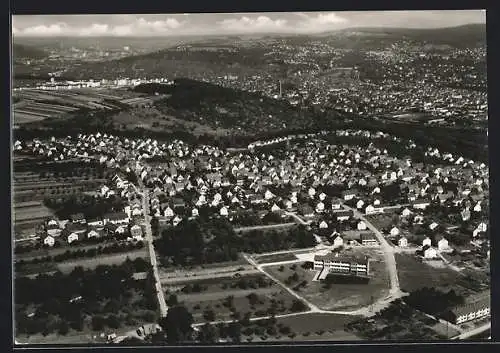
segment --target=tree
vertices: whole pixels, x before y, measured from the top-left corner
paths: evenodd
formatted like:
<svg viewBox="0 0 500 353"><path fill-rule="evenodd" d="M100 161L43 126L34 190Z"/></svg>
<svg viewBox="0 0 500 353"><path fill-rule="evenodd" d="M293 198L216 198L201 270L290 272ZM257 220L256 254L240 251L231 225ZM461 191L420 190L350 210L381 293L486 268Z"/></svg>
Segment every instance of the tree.
<svg viewBox="0 0 500 353"><path fill-rule="evenodd" d="M194 321L192 314L183 306L180 305L169 308L167 316L160 319L159 324L166 336L168 344L173 344L188 340L189 340L190 336L192 333L192 325Z"/></svg>
<svg viewBox="0 0 500 353"><path fill-rule="evenodd" d="M91 325L92 323L92 330L96 331L100 331L104 328L106 321L101 315L96 315L92 317Z"/></svg>
<svg viewBox="0 0 500 353"><path fill-rule="evenodd" d="M215 321L215 313L212 309L208 309L204 311L203 316L206 321L210 322Z"/></svg>
<svg viewBox="0 0 500 353"><path fill-rule="evenodd" d="M171 294L167 300L167 304L169 307L174 306L176 306L178 303L178 299L176 295L175 294Z"/></svg>
<svg viewBox="0 0 500 353"><path fill-rule="evenodd" d="M297 299L295 299L292 304L290 310L293 312L298 312L303 311L307 308L306 304L305 304L301 301Z"/></svg>
<svg viewBox="0 0 500 353"><path fill-rule="evenodd" d="M117 315L112 314L108 316L106 320L106 323L108 327L113 329L117 329L121 327L121 323Z"/></svg>
<svg viewBox="0 0 500 353"><path fill-rule="evenodd" d="M198 340L202 343L213 343L217 342L218 338L218 336L217 331L213 325L207 323L207 324L203 325L200 330L198 336Z"/></svg>
<svg viewBox="0 0 500 353"><path fill-rule="evenodd" d="M64 336L67 335L69 333L69 329L70 329L68 322L66 320L62 320L59 322L58 333L59 334Z"/></svg>

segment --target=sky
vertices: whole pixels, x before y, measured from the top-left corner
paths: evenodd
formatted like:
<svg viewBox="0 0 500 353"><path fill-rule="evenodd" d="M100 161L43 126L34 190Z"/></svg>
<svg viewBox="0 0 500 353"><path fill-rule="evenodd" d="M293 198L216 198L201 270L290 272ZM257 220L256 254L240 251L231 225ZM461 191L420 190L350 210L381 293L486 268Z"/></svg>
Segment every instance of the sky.
<svg viewBox="0 0 500 353"><path fill-rule="evenodd" d="M278 12L270 13L180 14L110 15L17 15L12 17L12 32L15 37L85 36L165 36L188 35L227 35L267 33L301 34L316 33L354 27L384 27L429 28L450 27L473 23L486 23L486 10L450 10L430 11L348 11L326 12Z"/></svg>

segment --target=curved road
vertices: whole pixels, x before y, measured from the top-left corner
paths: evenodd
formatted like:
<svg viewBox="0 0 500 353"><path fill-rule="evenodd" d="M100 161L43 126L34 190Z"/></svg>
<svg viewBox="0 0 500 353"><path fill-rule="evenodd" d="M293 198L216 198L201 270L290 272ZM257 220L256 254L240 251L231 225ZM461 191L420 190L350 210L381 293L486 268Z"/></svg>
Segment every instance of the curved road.
<svg viewBox="0 0 500 353"><path fill-rule="evenodd" d="M390 283L391 287L390 294L393 299L395 299L403 296L403 293L400 288L396 262L394 254L394 249L387 241L383 235L371 222L367 220L364 214L355 209L345 205L342 206L346 209L353 211L355 217L361 220L366 224L367 228L371 230L377 238L379 242L384 253L385 261L389 272L390 278Z"/></svg>

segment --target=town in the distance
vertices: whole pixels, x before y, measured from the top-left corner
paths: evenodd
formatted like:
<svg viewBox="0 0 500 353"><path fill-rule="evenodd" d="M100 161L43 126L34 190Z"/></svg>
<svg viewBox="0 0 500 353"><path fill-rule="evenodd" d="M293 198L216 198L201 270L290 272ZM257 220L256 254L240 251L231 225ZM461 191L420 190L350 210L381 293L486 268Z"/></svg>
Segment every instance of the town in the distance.
<svg viewBox="0 0 500 353"><path fill-rule="evenodd" d="M16 344L190 344L325 341L420 341L491 339L488 133L485 24L467 24L442 28L349 28L317 34L251 34L137 38L131 37L42 37L14 34L12 110L14 293L14 336Z"/></svg>

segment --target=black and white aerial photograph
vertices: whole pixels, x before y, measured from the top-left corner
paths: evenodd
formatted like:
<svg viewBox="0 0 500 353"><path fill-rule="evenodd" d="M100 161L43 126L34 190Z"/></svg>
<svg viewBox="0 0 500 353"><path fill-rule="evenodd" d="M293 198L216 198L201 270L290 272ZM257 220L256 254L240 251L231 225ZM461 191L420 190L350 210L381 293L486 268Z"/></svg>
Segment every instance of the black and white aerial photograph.
<svg viewBox="0 0 500 353"><path fill-rule="evenodd" d="M407 342L491 340L490 211L489 183L486 10L361 11L58 15L11 15L12 44L11 141L12 176L13 338L16 346L134 345L143 346L246 345L388 341Z"/></svg>

